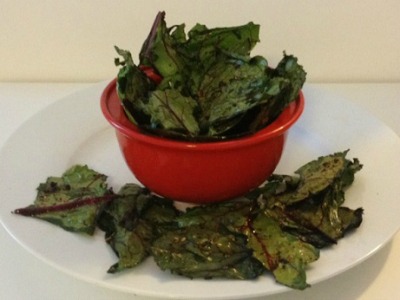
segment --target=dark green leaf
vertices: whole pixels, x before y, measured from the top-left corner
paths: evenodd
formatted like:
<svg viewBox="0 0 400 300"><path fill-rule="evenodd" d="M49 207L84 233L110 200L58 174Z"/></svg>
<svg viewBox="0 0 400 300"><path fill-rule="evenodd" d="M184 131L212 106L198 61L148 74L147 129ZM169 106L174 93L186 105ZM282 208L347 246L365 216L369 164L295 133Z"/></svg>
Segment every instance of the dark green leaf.
<svg viewBox="0 0 400 300"><path fill-rule="evenodd" d="M254 219L250 219L247 224L244 231L248 238L248 247L254 250L253 256L257 259L269 270L274 274L276 280L280 283L296 289L303 289L307 287L306 276L306 266L319 258L319 251L310 244L303 242L294 236L283 231L275 220L265 214L259 213Z"/></svg>
<svg viewBox="0 0 400 300"><path fill-rule="evenodd" d="M153 84L150 81L140 70L134 63L129 51L123 50L117 47L115 47L118 54L122 56L123 61L116 60L117 65L121 65L122 66L118 73L117 80L117 90L118 96L130 121L138 125L148 122L149 117L146 114L145 109L149 91L153 88Z"/></svg>
<svg viewBox="0 0 400 300"><path fill-rule="evenodd" d="M174 219L178 212L173 206L171 201L159 198L153 195L147 190L135 184L127 184L121 188L118 194L120 197L116 200L108 204L104 209L98 220L98 225L102 230L106 232L106 240L117 255L119 259L117 263L110 267L108 273L113 273L121 271L125 269L134 267L150 255L150 249L153 239L162 231L159 227L170 224Z"/></svg>
<svg viewBox="0 0 400 300"><path fill-rule="evenodd" d="M299 178L286 176L272 176L273 180L264 187L258 189L259 193L263 195L265 199L266 207L285 230L320 248L336 242L343 237L348 228L358 227L362 220L362 213L341 207L345 200L345 189L353 182L355 173L362 167L356 158L353 162L345 158L347 151L322 157L309 163L298 169Z"/></svg>
<svg viewBox="0 0 400 300"><path fill-rule="evenodd" d="M206 229L196 226L190 226L190 227L167 232L166 234L158 238L152 245L152 253L155 260L159 267L163 270L169 270L173 273L193 278L199 277L204 278L210 278L219 277L239 279L251 279L260 275L264 270L261 264L251 258L251 252L246 246L246 242L242 237L232 234L222 234L217 231Z"/></svg>
<svg viewBox="0 0 400 300"><path fill-rule="evenodd" d="M180 56L175 48L176 39L181 43L183 39L183 26L179 27L179 32L172 36L170 33L171 29L167 28L165 20L165 13L159 13L156 18L149 34L143 45L139 56L141 65L152 66L157 70L162 77L167 78L178 74L184 65Z"/></svg>
<svg viewBox="0 0 400 300"><path fill-rule="evenodd" d="M199 131L199 127L194 115L198 104L192 98L183 96L179 91L173 89L169 89L161 92L160 90L152 92L147 106L146 107L146 111L151 117L152 126L156 128L160 127L164 129L171 129L192 136L196 136Z"/></svg>
<svg viewBox="0 0 400 300"><path fill-rule="evenodd" d="M37 190L37 195L34 204L25 208L17 209L15 213L42 219L59 226L68 231L79 232L93 234L95 229L97 216L99 211L108 200L112 199L106 184L106 176L86 167L88 166L75 165L69 169L60 177L51 177L47 178L46 182L40 184Z"/></svg>
<svg viewBox="0 0 400 300"><path fill-rule="evenodd" d="M250 214L255 213L258 208L257 203L252 200L245 198L240 198L234 200L208 205L191 208L177 218L177 224L181 227L199 226L206 227L210 229L216 229L222 226L228 229L232 232L241 232L241 228L245 225Z"/></svg>
<svg viewBox="0 0 400 300"><path fill-rule="evenodd" d="M335 180L341 176L346 166L347 162L345 158L347 152L340 152L332 155L321 157L316 160L310 162L298 169L295 173L300 176L300 181L296 189L288 193L284 193L276 196L276 200L286 205L294 204L295 203L317 194L325 189L332 184Z"/></svg>
<svg viewBox="0 0 400 300"><path fill-rule="evenodd" d="M298 64L298 60L295 56L284 53L284 56L277 66L273 71L273 77L285 78L289 84L287 88L280 98L284 106L296 99L306 79L306 75L307 75L302 66Z"/></svg>
<svg viewBox="0 0 400 300"><path fill-rule="evenodd" d="M134 64L130 52L115 47L122 60L116 59L116 64L121 67L118 76L118 93L129 119L143 129L166 137L201 141L239 137L259 130L274 120L290 102L296 98L305 80L305 73L301 66L297 64L297 58L285 54L276 70L269 69L267 60L260 56L251 57L250 52L259 40L259 26L251 22L245 25L210 29L201 24L197 24L186 35L184 24L168 27L165 21L165 12L159 12L139 54L140 65L154 70L163 78L156 87Z"/></svg>
<svg viewBox="0 0 400 300"><path fill-rule="evenodd" d="M362 221L363 210L364 209L360 208L353 210L349 208L345 207L340 207L339 211L338 212L340 218L342 222L342 229L345 234L349 231L359 227L361 225Z"/></svg>

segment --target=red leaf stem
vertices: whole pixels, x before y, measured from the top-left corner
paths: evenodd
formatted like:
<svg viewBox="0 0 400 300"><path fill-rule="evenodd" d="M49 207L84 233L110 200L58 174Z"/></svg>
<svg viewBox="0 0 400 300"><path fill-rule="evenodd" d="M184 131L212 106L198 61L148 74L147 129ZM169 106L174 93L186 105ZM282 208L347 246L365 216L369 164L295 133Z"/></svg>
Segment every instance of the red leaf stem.
<svg viewBox="0 0 400 300"><path fill-rule="evenodd" d="M102 202L107 202L113 200L119 196L111 193L110 195L105 195L100 197L96 197L80 198L66 203L48 206L30 206L23 208L16 209L12 213L21 215L26 216L33 216L53 212L58 212L66 210L69 210L81 207L87 205L95 205Z"/></svg>

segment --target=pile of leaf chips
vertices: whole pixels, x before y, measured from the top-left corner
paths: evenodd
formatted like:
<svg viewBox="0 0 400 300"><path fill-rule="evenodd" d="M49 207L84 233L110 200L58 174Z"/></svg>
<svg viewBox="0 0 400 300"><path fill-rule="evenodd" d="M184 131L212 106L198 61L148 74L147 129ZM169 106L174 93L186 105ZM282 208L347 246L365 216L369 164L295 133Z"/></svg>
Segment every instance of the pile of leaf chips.
<svg viewBox="0 0 400 300"><path fill-rule="evenodd" d="M321 248L335 244L350 230L358 227L362 221L363 208L351 209L343 206L345 199L345 190L354 180L354 174L363 167L357 159L346 159L347 151L321 157L304 165L292 175L273 175L267 182L244 197L223 202L189 208L185 211L178 210L172 201L155 195L145 188L135 184L126 184L116 194L106 185L106 176L82 165L73 166L60 177L49 177L46 182L39 185L37 197L32 205L14 211L14 213L46 220L72 232L91 234L98 228L105 232L105 239L119 259L107 272L112 273L135 267L151 255L160 269L191 278L214 278L253 279L267 272L272 273L277 282L296 289L307 288L306 274L307 266L318 259Z"/></svg>
<svg viewBox="0 0 400 300"><path fill-rule="evenodd" d="M128 118L145 132L167 137L189 140L216 140L238 137L258 131L273 121L292 101L296 100L306 79L306 73L293 55L285 55L275 68L271 68L264 56L250 56L251 51L259 40L259 26L251 22L241 26L209 29L205 25L197 24L186 34L184 24L167 27L164 12L159 12L149 34L143 45L139 55L139 64L135 64L129 51L115 47L121 58L115 59L115 64L120 67L117 78L117 92Z"/></svg>

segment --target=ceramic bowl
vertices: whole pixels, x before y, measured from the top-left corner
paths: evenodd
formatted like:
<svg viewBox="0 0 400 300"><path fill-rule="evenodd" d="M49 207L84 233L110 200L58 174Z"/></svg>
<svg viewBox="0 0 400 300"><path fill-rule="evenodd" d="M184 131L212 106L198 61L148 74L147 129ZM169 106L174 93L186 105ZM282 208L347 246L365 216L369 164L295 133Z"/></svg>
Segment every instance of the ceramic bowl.
<svg viewBox="0 0 400 300"><path fill-rule="evenodd" d="M173 200L192 203L208 203L222 201L244 195L264 182L274 171L281 158L287 136L288 131L301 115L304 107L304 98L301 91L297 100L291 103L274 122L254 134L231 140L207 142L188 142L159 137L143 132L127 118L116 91L116 81L112 80L104 90L101 97L101 109L106 119L115 129L118 143L126 163L138 181L154 193Z"/></svg>

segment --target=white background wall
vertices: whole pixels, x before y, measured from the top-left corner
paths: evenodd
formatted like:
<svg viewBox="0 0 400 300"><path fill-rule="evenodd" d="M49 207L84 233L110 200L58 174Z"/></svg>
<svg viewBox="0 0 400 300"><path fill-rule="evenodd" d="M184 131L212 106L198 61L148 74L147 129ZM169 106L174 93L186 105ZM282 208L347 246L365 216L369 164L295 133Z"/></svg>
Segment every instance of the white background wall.
<svg viewBox="0 0 400 300"><path fill-rule="evenodd" d="M261 25L261 41L252 53L264 55L274 66L282 56L283 51L296 55L308 73L308 82L400 82L400 0L394 0L334 0L258 0L137 0L0 0L0 81L98 81L115 77L117 70L113 63L115 56L113 44L131 50L136 58L157 12L165 10L167 25L186 23L188 30L197 22L205 24L209 27L240 25L252 21Z"/></svg>

